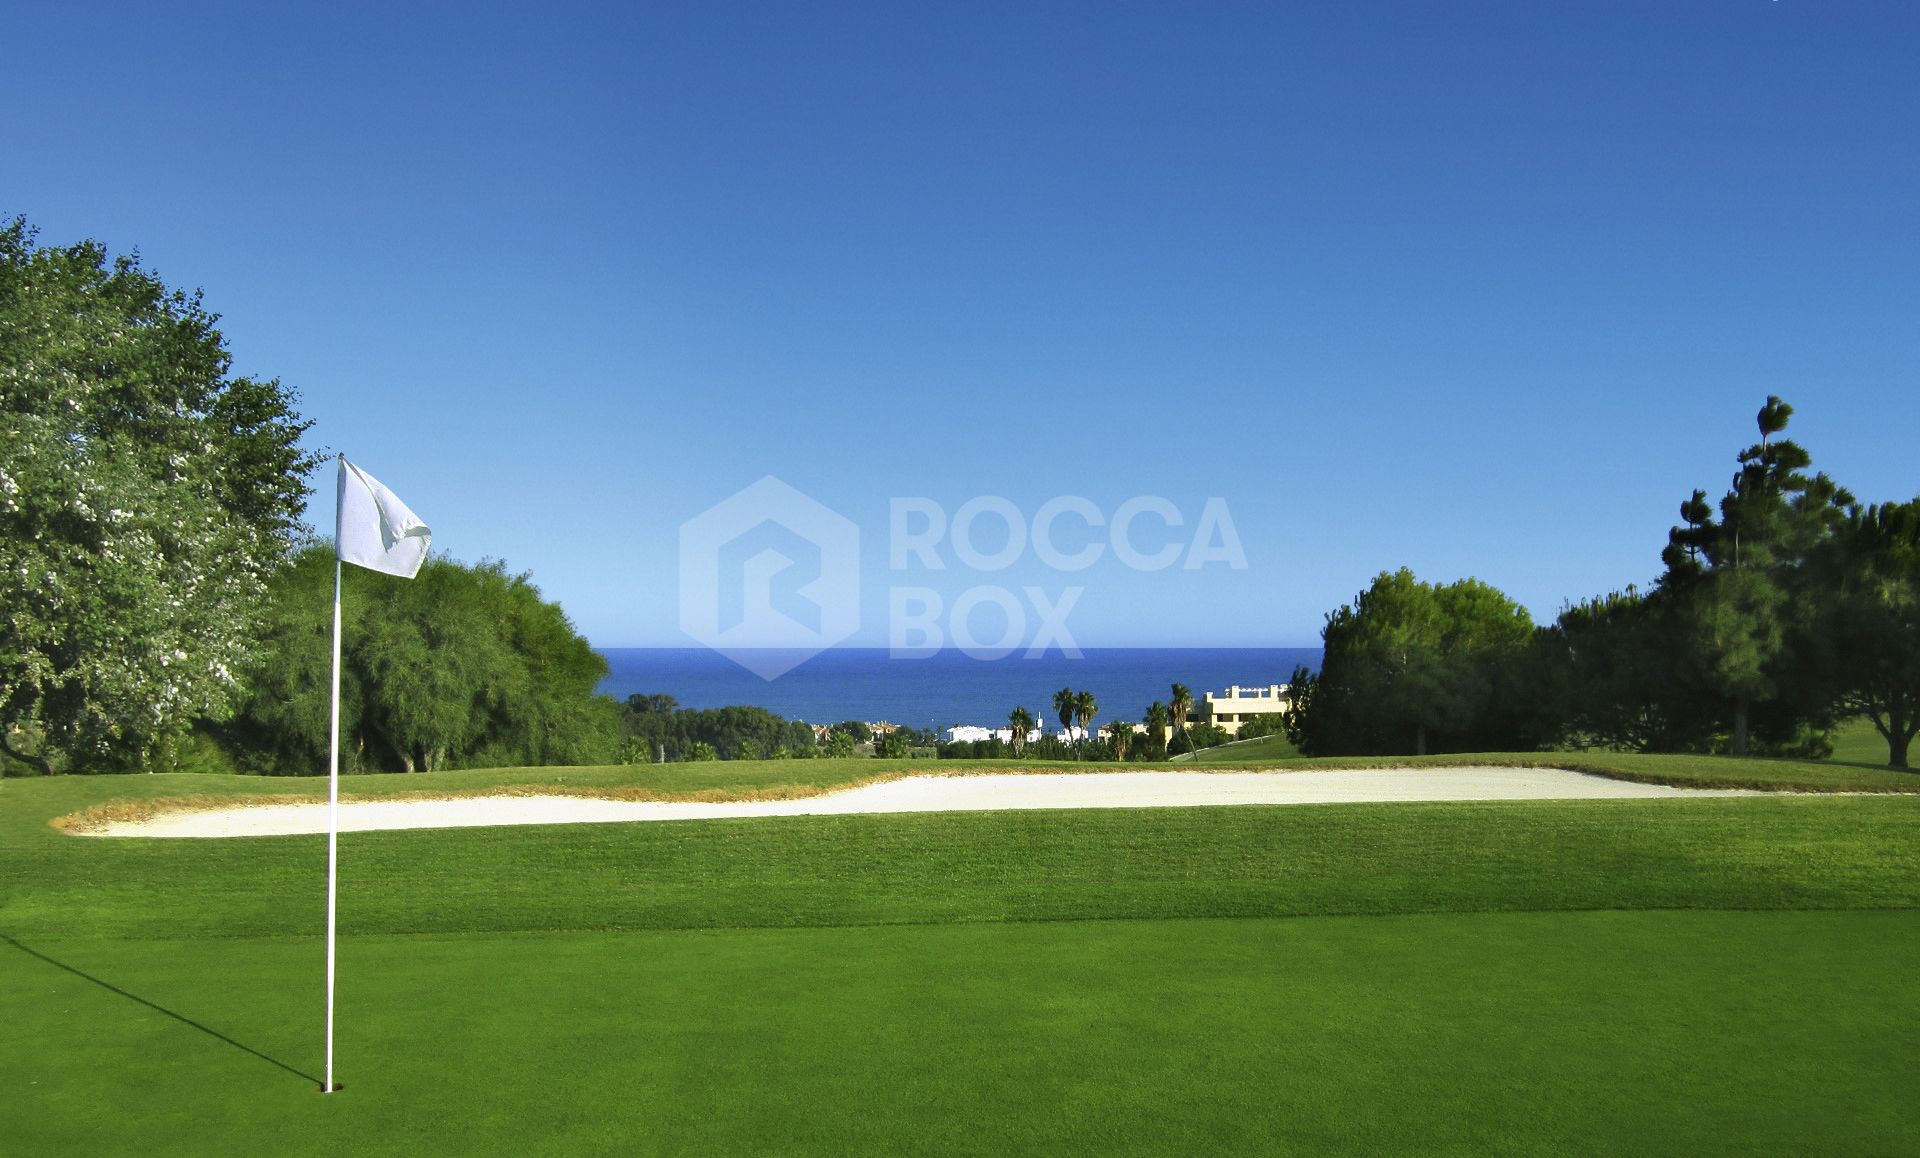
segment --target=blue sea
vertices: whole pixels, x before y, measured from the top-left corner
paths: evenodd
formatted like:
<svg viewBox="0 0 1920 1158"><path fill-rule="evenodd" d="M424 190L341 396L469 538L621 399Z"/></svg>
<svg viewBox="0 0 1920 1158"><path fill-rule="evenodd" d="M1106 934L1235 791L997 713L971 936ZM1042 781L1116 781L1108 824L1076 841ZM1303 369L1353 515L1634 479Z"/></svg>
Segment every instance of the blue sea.
<svg viewBox="0 0 1920 1158"><path fill-rule="evenodd" d="M1043 722L1053 720L1051 697L1061 687L1092 691L1100 704L1099 720L1140 720L1149 702L1168 699L1173 682L1188 684L1196 701L1234 685L1260 687L1285 682L1297 664L1318 670L1320 648L1088 649L1080 660L1053 654L1030 660L1016 654L1001 660L978 660L952 649L924 659L894 659L886 649L830 649L769 682L720 653L705 649L600 649L611 671L599 690L621 699L636 693L673 695L682 707L759 706L784 717L825 724L854 719L941 730L959 724L1002 726L1015 706L1027 706Z"/></svg>

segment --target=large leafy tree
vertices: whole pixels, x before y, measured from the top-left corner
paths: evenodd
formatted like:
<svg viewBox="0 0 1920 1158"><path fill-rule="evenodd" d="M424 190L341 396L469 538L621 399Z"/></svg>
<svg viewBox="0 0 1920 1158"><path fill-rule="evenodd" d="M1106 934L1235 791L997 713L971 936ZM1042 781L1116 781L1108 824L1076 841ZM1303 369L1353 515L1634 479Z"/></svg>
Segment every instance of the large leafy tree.
<svg viewBox="0 0 1920 1158"><path fill-rule="evenodd" d="M1910 744L1920 729L1920 499L1853 510L1815 556L1813 568L1826 594L1827 663L1823 665L1844 709L1867 717L1888 743L1890 766L1908 768Z"/></svg>
<svg viewBox="0 0 1920 1158"><path fill-rule="evenodd" d="M343 601L342 758L354 770L431 770L441 767L591 763L612 760L619 738L619 705L594 691L606 672L605 662L573 628L558 605L543 600L525 575L510 575L499 562L469 566L434 556L411 581L354 569ZM265 654L245 672L249 695L227 734L264 771L302 773L323 769L328 746L332 549L327 543L302 550L273 585L273 597L260 627Z"/></svg>
<svg viewBox="0 0 1920 1158"><path fill-rule="evenodd" d="M1631 588L1568 606L1542 634L1546 660L1529 696L1558 715L1563 740L1580 747L1592 745L1646 752L1690 750L1707 747L1713 733L1715 705L1711 694L1690 679L1677 661L1675 644L1688 630L1671 596L1659 590L1648 595Z"/></svg>
<svg viewBox="0 0 1920 1158"><path fill-rule="evenodd" d="M170 290L133 257L112 258L94 241L66 247L42 247L22 218L0 226L0 601L0 743L8 754L43 771L112 769L136 765L181 735L196 719L228 716L236 689L235 674L249 663L253 617L303 512L313 457L297 445L306 426L280 383L233 375L225 342L199 295Z"/></svg>
<svg viewBox="0 0 1920 1158"><path fill-rule="evenodd" d="M1424 584L1405 568L1380 575L1354 602L1331 613L1323 633L1325 648L1321 673L1296 689L1293 711L1302 745L1315 754L1425 752L1431 747L1486 749L1531 746L1538 741L1502 713L1505 694L1528 657L1534 628L1526 610L1489 585L1471 578L1445 585Z"/></svg>

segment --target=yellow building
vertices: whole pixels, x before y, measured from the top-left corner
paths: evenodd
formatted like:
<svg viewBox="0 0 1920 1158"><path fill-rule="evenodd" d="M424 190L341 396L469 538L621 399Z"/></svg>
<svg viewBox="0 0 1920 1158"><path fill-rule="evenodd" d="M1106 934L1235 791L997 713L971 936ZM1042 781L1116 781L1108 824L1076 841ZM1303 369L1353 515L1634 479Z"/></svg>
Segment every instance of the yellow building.
<svg viewBox="0 0 1920 1158"><path fill-rule="evenodd" d="M1257 717L1286 714L1291 705L1287 684L1275 684L1260 688L1232 686L1224 693L1205 692L1200 719L1209 721L1231 735L1237 735L1243 725Z"/></svg>

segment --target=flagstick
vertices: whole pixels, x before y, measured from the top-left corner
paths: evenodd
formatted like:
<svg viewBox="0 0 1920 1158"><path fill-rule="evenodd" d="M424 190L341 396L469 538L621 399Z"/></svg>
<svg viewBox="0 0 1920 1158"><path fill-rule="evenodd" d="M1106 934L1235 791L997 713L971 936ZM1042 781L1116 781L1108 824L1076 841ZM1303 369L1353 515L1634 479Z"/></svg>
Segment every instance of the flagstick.
<svg viewBox="0 0 1920 1158"><path fill-rule="evenodd" d="M324 1093L335 1092L333 1057L334 1053L339 809L339 761L342 653L342 563L350 561L368 569L406 579L413 579L426 559L431 543L431 531L391 491L340 455L338 459L335 542L335 578L332 617L332 650L329 764L326 967L326 1028ZM351 473L355 486L356 510L350 524L345 508Z"/></svg>
<svg viewBox="0 0 1920 1158"><path fill-rule="evenodd" d="M326 1032L324 1093L334 1093L333 1062L336 955L336 928L339 738L341 659L341 599L342 565L339 555L339 518L337 513L336 538L336 568L332 617L332 657L330 727L326 969ZM344 488L344 464L341 468L341 487Z"/></svg>

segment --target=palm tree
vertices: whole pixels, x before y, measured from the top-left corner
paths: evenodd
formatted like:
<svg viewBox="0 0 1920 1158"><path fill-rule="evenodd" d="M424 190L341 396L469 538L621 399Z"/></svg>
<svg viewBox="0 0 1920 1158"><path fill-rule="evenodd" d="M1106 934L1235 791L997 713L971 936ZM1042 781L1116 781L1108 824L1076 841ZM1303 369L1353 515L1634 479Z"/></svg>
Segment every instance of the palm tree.
<svg viewBox="0 0 1920 1158"><path fill-rule="evenodd" d="M1155 700L1146 710L1144 718L1149 736L1159 738L1164 749L1166 737L1166 731L1170 718L1170 713L1166 704Z"/></svg>
<svg viewBox="0 0 1920 1158"><path fill-rule="evenodd" d="M1015 756L1019 755L1023 748L1029 733L1036 723L1031 712L1023 707L1016 707L1010 715L1011 744Z"/></svg>
<svg viewBox="0 0 1920 1158"><path fill-rule="evenodd" d="M1074 714L1080 729L1082 742L1087 736L1089 726L1097 714L1099 704L1091 691L1082 690L1074 698Z"/></svg>
<svg viewBox="0 0 1920 1158"><path fill-rule="evenodd" d="M1069 688L1062 688L1053 695L1052 704L1063 729L1071 728L1077 700L1074 691Z"/></svg>
<svg viewBox="0 0 1920 1158"><path fill-rule="evenodd" d="M1116 760L1124 762L1127 758L1127 752L1134 734L1134 724L1123 721L1114 721L1109 724L1111 746Z"/></svg>
<svg viewBox="0 0 1920 1158"><path fill-rule="evenodd" d="M1194 706L1191 690L1185 684L1175 683L1171 685L1170 719L1176 735L1184 735L1187 719Z"/></svg>

